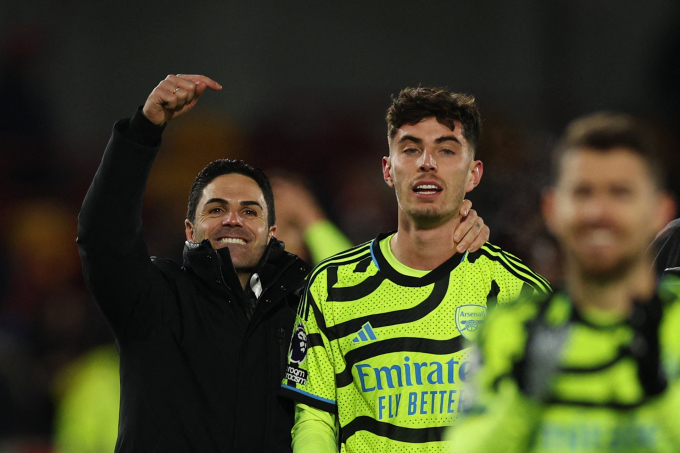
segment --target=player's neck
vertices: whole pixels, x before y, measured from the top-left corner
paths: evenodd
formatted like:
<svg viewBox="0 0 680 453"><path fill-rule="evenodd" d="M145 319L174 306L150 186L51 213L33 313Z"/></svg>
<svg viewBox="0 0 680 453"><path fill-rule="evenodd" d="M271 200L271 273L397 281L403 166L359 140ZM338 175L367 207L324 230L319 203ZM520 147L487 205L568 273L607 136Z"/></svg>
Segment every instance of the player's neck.
<svg viewBox="0 0 680 453"><path fill-rule="evenodd" d="M391 239L390 246L393 254L398 261L408 267L420 270L432 270L445 262L456 253L454 239L454 233L461 220L460 216L455 217L438 227L425 229L419 228L415 223L400 212L399 217L398 231Z"/></svg>
<svg viewBox="0 0 680 453"><path fill-rule="evenodd" d="M607 311L624 316L630 313L634 300L644 301L652 298L656 288L656 280L651 268L651 263L649 259L644 259L635 264L623 275L619 278L606 280L593 278L584 273L574 265L567 264L565 281L570 294L577 308L585 310L591 307L602 311Z"/></svg>

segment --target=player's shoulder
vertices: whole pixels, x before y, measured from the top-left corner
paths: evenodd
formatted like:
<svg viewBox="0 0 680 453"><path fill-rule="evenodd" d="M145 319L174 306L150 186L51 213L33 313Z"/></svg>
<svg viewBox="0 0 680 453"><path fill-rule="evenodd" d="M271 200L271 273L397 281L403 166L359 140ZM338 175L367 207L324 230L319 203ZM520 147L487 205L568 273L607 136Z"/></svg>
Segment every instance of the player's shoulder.
<svg viewBox="0 0 680 453"><path fill-rule="evenodd" d="M680 327L680 275L666 273L660 283L659 282L658 293L659 297L664 307L665 317L678 327Z"/></svg>
<svg viewBox="0 0 680 453"><path fill-rule="evenodd" d="M529 268L522 260L513 254L508 252L493 244L487 242L478 250L468 254L467 261L473 264L481 266L486 266L492 269L507 273L527 283L533 287L539 292L544 293L551 293L552 289L549 282L543 277Z"/></svg>
<svg viewBox="0 0 680 453"><path fill-rule="evenodd" d="M332 256L321 261L313 268L308 277L309 285L313 284L316 279L328 273L329 270L337 271L339 268L350 267L354 269L366 270L371 263L371 248L370 250L371 241L368 241Z"/></svg>
<svg viewBox="0 0 680 453"><path fill-rule="evenodd" d="M485 242L477 251L468 253L468 261L475 263L481 258L486 258L489 262L498 263L505 266L519 267L520 266L526 267L521 259L514 255L489 242Z"/></svg>
<svg viewBox="0 0 680 453"><path fill-rule="evenodd" d="M658 290L660 298L667 304L676 304L680 302L680 274L667 272L664 276L659 284L659 288Z"/></svg>
<svg viewBox="0 0 680 453"><path fill-rule="evenodd" d="M526 333L526 325L540 316L546 317L551 324L561 324L564 318L570 316L570 302L564 294L559 293L553 294L535 293L523 297L511 303L496 306L487 316L480 334L480 339L486 343L504 342L513 336L524 338Z"/></svg>

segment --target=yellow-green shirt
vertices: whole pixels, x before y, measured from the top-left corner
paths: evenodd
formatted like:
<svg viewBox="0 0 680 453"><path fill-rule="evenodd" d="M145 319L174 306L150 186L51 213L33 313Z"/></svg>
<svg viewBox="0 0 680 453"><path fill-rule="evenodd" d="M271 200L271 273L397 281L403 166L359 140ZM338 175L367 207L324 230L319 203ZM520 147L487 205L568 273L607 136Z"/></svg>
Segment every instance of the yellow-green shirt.
<svg viewBox="0 0 680 453"><path fill-rule="evenodd" d="M446 445L442 440L442 432L466 408L466 378L471 369L467 340L473 339L478 328L483 322L487 307L512 301L523 294L550 292L550 287L544 279L531 271L515 257L488 243L475 253L454 256L432 271L419 271L407 268L396 260L389 249L389 235L382 235L374 240L324 261L312 271L296 321L282 393L307 405L339 416L342 452L392 451L397 452L445 452Z"/></svg>

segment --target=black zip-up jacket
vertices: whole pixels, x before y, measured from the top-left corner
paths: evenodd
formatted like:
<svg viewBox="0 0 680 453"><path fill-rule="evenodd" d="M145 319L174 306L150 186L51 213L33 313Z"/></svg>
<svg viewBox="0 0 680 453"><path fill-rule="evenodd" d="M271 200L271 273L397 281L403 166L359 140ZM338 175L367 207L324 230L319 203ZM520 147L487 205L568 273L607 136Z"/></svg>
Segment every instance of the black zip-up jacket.
<svg viewBox="0 0 680 453"><path fill-rule="evenodd" d="M264 290L250 318L247 309L249 296L241 288L227 249L213 250L208 240L198 244L186 243L182 267L171 261L149 257L142 233L142 200L148 175L159 147L162 129L149 122L139 110L131 120L121 120L116 124L99 168L84 201L79 218L78 243L86 281L100 309L114 330L120 355L121 391L120 423L116 452L162 453L171 452L291 452L290 433L293 422L293 403L277 396L285 364L299 293L310 267L297 257L284 251L282 242L272 239L257 269Z"/></svg>

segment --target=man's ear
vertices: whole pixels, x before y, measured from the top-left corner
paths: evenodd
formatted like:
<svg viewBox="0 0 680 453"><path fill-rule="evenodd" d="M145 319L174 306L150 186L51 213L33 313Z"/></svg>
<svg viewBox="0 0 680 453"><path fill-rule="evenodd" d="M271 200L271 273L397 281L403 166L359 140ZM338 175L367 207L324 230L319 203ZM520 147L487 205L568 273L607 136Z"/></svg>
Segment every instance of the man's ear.
<svg viewBox="0 0 680 453"><path fill-rule="evenodd" d="M274 237L278 226L274 225L273 226L269 228L268 237L268 242Z"/></svg>
<svg viewBox="0 0 680 453"><path fill-rule="evenodd" d="M555 221L556 223L555 216L556 212L555 199L555 191L552 187L544 190L541 200L541 208L545 224L548 230L551 234L555 235Z"/></svg>
<svg viewBox="0 0 680 453"><path fill-rule="evenodd" d="M391 160L389 156L384 156L382 159L382 167L384 180L390 188L394 188L394 185L392 177L390 172L391 170Z"/></svg>
<svg viewBox="0 0 680 453"><path fill-rule="evenodd" d="M655 218L656 223L655 228L657 232L664 228L670 221L674 219L677 211L677 202L675 198L669 193L663 193L660 198L658 204L656 219Z"/></svg>
<svg viewBox="0 0 680 453"><path fill-rule="evenodd" d="M466 192L470 192L480 183L483 172L483 164L481 160L476 160L471 163L471 177L468 183L466 188Z"/></svg>
<svg viewBox="0 0 680 453"><path fill-rule="evenodd" d="M186 239L191 242L195 242L194 239L194 231L192 223L187 219L185 219L185 231Z"/></svg>

